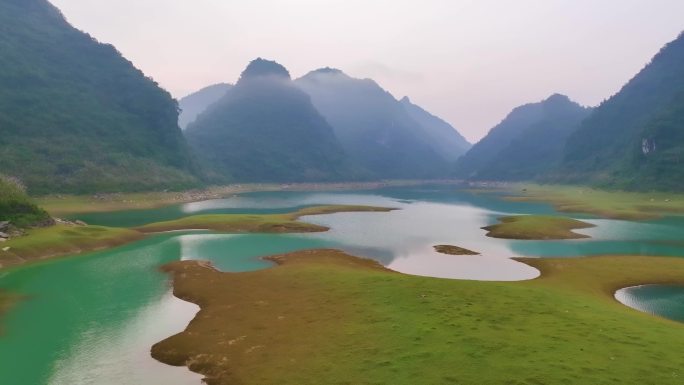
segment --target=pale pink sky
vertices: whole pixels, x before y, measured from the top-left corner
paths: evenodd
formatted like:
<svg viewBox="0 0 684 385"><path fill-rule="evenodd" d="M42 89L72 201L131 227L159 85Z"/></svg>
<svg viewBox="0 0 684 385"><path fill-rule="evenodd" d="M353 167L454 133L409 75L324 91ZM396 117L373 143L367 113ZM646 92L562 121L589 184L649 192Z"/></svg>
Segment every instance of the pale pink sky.
<svg viewBox="0 0 684 385"><path fill-rule="evenodd" d="M684 0L281 0L53 0L71 23L102 41L113 44L132 62L177 97L217 82L234 82L249 61L259 56L281 62L296 78L315 68L327 66L339 68L355 77L372 77L397 98L407 95L415 102L450 122L471 141L478 140L513 108L521 104L538 101L556 92L566 94L583 105L595 105L611 95L648 62L661 46L675 38L684 28Z"/></svg>

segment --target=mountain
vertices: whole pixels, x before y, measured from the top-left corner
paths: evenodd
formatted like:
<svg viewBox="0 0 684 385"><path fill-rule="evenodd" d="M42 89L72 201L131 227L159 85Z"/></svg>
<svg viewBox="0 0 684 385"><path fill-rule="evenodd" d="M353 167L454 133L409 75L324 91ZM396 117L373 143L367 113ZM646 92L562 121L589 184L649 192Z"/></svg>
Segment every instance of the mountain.
<svg viewBox="0 0 684 385"><path fill-rule="evenodd" d="M353 171L331 127L314 107L308 95L294 85L287 70L278 63L262 59L256 59L249 64L234 87L197 118L185 131L189 142L206 166L212 170L217 181L228 180L256 182L323 181L354 178Z"/></svg>
<svg viewBox="0 0 684 385"><path fill-rule="evenodd" d="M583 107L563 95L555 94L541 102L523 105L515 109L499 124L491 129L489 133L458 161L456 167L458 176L469 179L482 180L517 181L536 179L550 170L560 161L565 143L568 137L590 113L591 109Z"/></svg>
<svg viewBox="0 0 684 385"><path fill-rule="evenodd" d="M99 43L89 35L73 28L64 18L58 9L45 0L0 0L0 161L2 172L21 179L31 193L73 192L77 193L190 187L198 183L189 151L177 123L177 104L170 95L120 55L114 47Z"/></svg>
<svg viewBox="0 0 684 385"><path fill-rule="evenodd" d="M586 182L617 188L636 189L665 189L681 191L684 187L684 32L675 40L666 45L649 63L616 94L601 104L594 112L568 140L561 166L550 176L550 180L573 183Z"/></svg>
<svg viewBox="0 0 684 385"><path fill-rule="evenodd" d="M224 82L206 87L198 91L184 97L179 100L180 115L178 120L180 128L184 129L197 118L198 115L204 111L211 105L220 99L233 86Z"/></svg>
<svg viewBox="0 0 684 385"><path fill-rule="evenodd" d="M324 68L309 73L296 81L297 85L307 93L315 106L332 126L344 149L354 161L373 173L376 178L424 178L439 177L446 174L449 162L441 156L430 143L431 138L417 122L410 116L405 107L390 94L370 79L355 79L336 69ZM460 151L455 147L454 152Z"/></svg>
<svg viewBox="0 0 684 385"><path fill-rule="evenodd" d="M428 142L437 153L449 162L454 162L469 150L472 146L454 127L440 118L431 114L419 106L412 103L406 96L399 101L412 119L422 127L424 133L428 139Z"/></svg>

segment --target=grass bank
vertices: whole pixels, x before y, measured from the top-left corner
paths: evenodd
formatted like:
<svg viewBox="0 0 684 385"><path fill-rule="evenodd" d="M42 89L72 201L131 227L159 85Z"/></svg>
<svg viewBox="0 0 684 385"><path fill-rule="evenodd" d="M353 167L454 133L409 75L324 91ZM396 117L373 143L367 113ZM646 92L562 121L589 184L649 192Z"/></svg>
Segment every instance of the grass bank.
<svg viewBox="0 0 684 385"><path fill-rule="evenodd" d="M26 263L36 260L82 253L117 246L144 238L149 233L177 230L188 230L203 229L229 233L295 233L327 231L328 228L304 222L299 220L302 216L329 214L343 212L386 212L394 209L368 206L340 205L311 207L284 214L245 215L241 214L216 214L192 216L172 221L153 223L139 228L131 229L96 226L77 226L57 225L49 227L28 229L25 236L17 237L0 244L0 268Z"/></svg>
<svg viewBox="0 0 684 385"><path fill-rule="evenodd" d="M368 206L342 205L331 205L305 208L292 213L252 215L248 214L218 214L196 215L174 220L154 223L136 228L136 230L145 233L150 233L168 231L197 229L236 233L258 232L263 233L300 233L328 231L327 227L321 226L299 221L300 217L308 215L318 215L345 212L386 212L394 209Z"/></svg>
<svg viewBox="0 0 684 385"><path fill-rule="evenodd" d="M74 226L56 225L51 227L27 229L27 235L11 239L0 244L0 268L7 267L37 260L80 253L113 247L141 239L144 235L136 231L127 229L96 226Z"/></svg>
<svg viewBox="0 0 684 385"><path fill-rule="evenodd" d="M684 325L629 309L612 299L615 288L645 283L684 283L684 260L674 258L622 257L540 260L523 260L541 270L541 278L523 282L482 282L438 279L405 275L389 271L377 264L332 250L315 250L275 257L278 267L249 273L221 273L202 263L190 261L174 263L164 268L174 276L174 294L202 308L186 330L153 346L152 355L160 361L189 368L206 376L209 384L575 384L681 384Z"/></svg>
<svg viewBox="0 0 684 385"><path fill-rule="evenodd" d="M533 240L553 240L589 238L588 236L576 233L571 230L595 227L594 225L570 218L551 216L529 215L519 215L499 218L500 223L481 228L488 231L487 236L495 238L510 239Z"/></svg>
<svg viewBox="0 0 684 385"><path fill-rule="evenodd" d="M551 203L558 211L565 212L593 214L601 217L613 219L641 220L657 218L664 215L684 214L684 194L657 192L648 193L636 192L607 191L578 186L536 185L516 185L504 189L511 194L505 199L513 201L535 201Z"/></svg>

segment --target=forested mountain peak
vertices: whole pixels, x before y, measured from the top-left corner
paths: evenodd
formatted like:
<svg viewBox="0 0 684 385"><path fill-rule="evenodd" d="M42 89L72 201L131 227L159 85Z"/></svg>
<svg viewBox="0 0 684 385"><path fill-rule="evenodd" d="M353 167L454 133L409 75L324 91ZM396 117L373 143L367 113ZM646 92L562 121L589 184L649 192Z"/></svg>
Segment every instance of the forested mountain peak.
<svg viewBox="0 0 684 385"><path fill-rule="evenodd" d="M247 80L256 78L267 77L273 77L277 78L290 79L289 71L283 66L277 62L261 58L257 58L249 63L245 70L241 74L238 84Z"/></svg>

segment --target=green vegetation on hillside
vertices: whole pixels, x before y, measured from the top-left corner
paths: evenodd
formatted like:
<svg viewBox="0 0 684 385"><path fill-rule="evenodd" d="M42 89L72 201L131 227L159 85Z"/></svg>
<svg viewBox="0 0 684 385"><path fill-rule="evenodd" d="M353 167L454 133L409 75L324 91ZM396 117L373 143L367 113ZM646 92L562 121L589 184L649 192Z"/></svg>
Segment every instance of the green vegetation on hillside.
<svg viewBox="0 0 684 385"><path fill-rule="evenodd" d="M205 167L213 173L212 178L216 183L228 180L243 182L293 182L347 180L359 178L336 138L331 127L312 105L309 97L293 84L286 69L276 62L258 59L250 63L235 86L230 89L222 98L207 109L185 131L188 140Z"/></svg>
<svg viewBox="0 0 684 385"><path fill-rule="evenodd" d="M433 115L419 106L412 103L408 97L404 97L399 101L409 115L420 127L423 137L434 150L443 158L449 162L454 162L469 150L472 146L455 128L445 121L438 117Z"/></svg>
<svg viewBox="0 0 684 385"><path fill-rule="evenodd" d="M477 180L513 181L533 180L542 176L557 165L562 157L562 151L567 138L591 111L570 100L567 96L556 94L541 102L529 104L516 108L499 124L490 131L487 136L471 148L469 152L456 163L456 172L459 177Z"/></svg>
<svg viewBox="0 0 684 385"><path fill-rule="evenodd" d="M43 223L51 219L47 212L39 207L31 201L17 182L11 180L4 176L0 175L0 222L9 221L14 226L21 228L37 224Z"/></svg>
<svg viewBox="0 0 684 385"><path fill-rule="evenodd" d="M68 24L57 8L45 0L0 0L0 128L0 161L3 173L21 179L32 195L59 192L87 193L93 192L188 188L198 183L189 151L177 123L178 113L176 101L151 79L138 70L113 47L99 42Z"/></svg>
<svg viewBox="0 0 684 385"><path fill-rule="evenodd" d="M229 84L221 83L219 84L211 85L184 97L179 100L179 107L180 111L179 118L179 126L184 130L190 123L194 122L198 115L205 111L206 109L225 95L232 86Z"/></svg>
<svg viewBox="0 0 684 385"><path fill-rule="evenodd" d="M612 296L616 289L646 283L684 283L684 260L677 258L637 257L606 257L523 261L541 270L541 278L522 282L486 282L438 279L405 275L388 271L373 261L363 260L330 250L300 252L273 258L280 266L250 273L221 273L198 261L178 262L165 267L174 277L174 295L197 304L202 308L186 330L153 346L152 356L171 365L184 365L206 376L209 385L237 384L440 384L647 384L680 385L681 347L684 342L683 325L621 306Z"/></svg>
<svg viewBox="0 0 684 385"><path fill-rule="evenodd" d="M619 92L599 106L594 112L568 140L561 168L548 178L552 180L575 183L592 183L596 185L633 190L652 191L664 190L679 191L684 190L684 131L682 124L684 120L684 33L664 47L647 66L625 85Z"/></svg>
<svg viewBox="0 0 684 385"><path fill-rule="evenodd" d="M594 225L570 218L552 216L530 215L520 215L498 218L501 223L488 226L481 228L488 231L487 236L495 238L512 239L541 240L575 239L588 238L588 236L576 233L571 230L595 227Z"/></svg>
<svg viewBox="0 0 684 385"><path fill-rule="evenodd" d="M352 78L338 69L324 68L309 73L303 77L296 80L296 85L309 95L314 105L331 125L344 150L352 160L370 172L373 178L439 178L447 175L450 162L442 157L433 146L433 138L410 116L405 107L388 92L383 89L373 80ZM454 130L453 137L459 136Z"/></svg>

